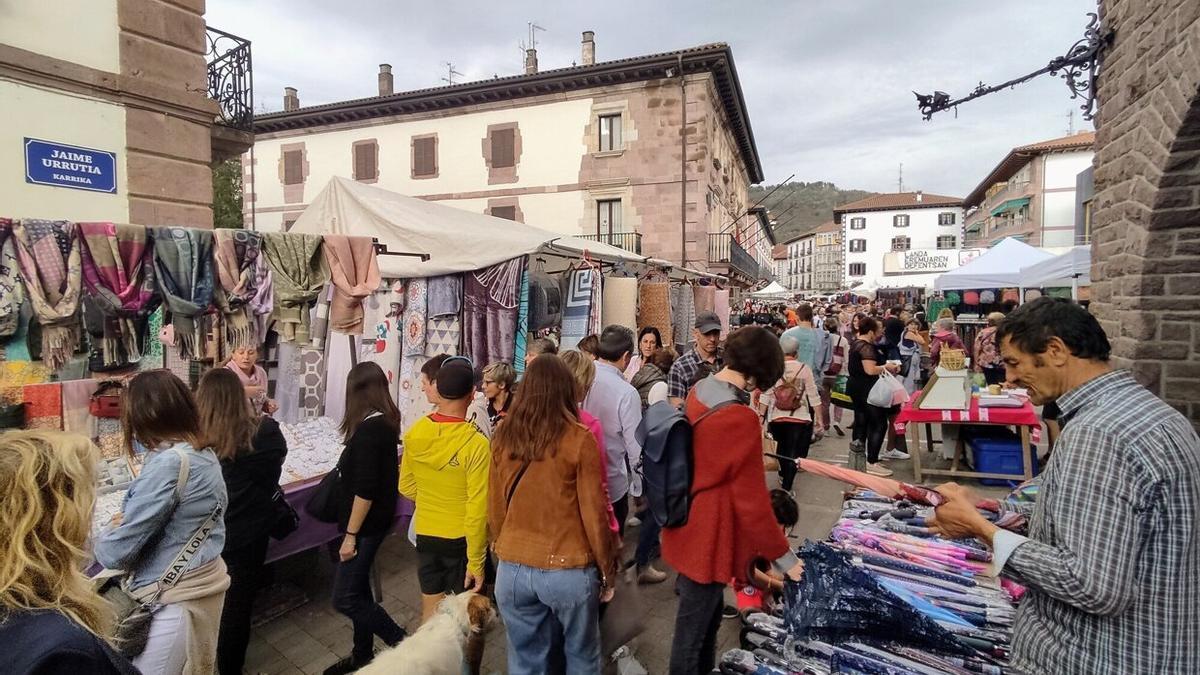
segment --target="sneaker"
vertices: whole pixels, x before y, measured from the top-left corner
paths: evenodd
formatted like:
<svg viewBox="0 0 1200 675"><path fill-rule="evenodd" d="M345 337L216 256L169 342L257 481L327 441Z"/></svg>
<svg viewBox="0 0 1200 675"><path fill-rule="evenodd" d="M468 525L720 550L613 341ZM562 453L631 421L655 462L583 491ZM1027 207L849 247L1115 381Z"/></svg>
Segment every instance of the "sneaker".
<svg viewBox="0 0 1200 675"><path fill-rule="evenodd" d="M739 617L739 613L735 606L725 605L722 610L722 619L731 619Z"/></svg>
<svg viewBox="0 0 1200 675"><path fill-rule="evenodd" d="M323 675L347 675L365 667L373 661L374 655L369 658L363 659L357 659L355 656L351 655L343 658L323 671Z"/></svg>
<svg viewBox="0 0 1200 675"><path fill-rule="evenodd" d="M844 437L845 433L843 429L837 423L832 427L839 437Z"/></svg>
<svg viewBox="0 0 1200 675"><path fill-rule="evenodd" d="M867 463L865 469L866 473L877 476L886 477L893 475L893 471L877 463Z"/></svg>
<svg viewBox="0 0 1200 675"><path fill-rule="evenodd" d="M639 527L642 523L641 519L638 516L634 515L628 518L626 522L627 527Z"/></svg>
<svg viewBox="0 0 1200 675"><path fill-rule="evenodd" d="M657 584L666 581L669 575L665 572L655 569L652 565L648 565L640 571L638 575L638 584Z"/></svg>
<svg viewBox="0 0 1200 675"><path fill-rule="evenodd" d="M911 459L911 454L895 449L889 449L881 454L881 458L893 460L906 460Z"/></svg>

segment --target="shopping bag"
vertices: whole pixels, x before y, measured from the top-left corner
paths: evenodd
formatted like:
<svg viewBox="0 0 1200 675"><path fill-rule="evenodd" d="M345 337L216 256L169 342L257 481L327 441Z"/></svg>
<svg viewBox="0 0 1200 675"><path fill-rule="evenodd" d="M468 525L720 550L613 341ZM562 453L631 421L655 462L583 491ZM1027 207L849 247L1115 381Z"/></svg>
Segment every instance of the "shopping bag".
<svg viewBox="0 0 1200 675"><path fill-rule="evenodd" d="M869 392L867 402L871 405L884 408L888 408L899 405L908 400L908 395L901 382L891 373L884 371L879 376L878 380Z"/></svg>
<svg viewBox="0 0 1200 675"><path fill-rule="evenodd" d="M769 472L777 471L780 469L778 460L771 456L777 452L777 442L768 434L764 434L763 438L764 466L764 471Z"/></svg>
<svg viewBox="0 0 1200 675"><path fill-rule="evenodd" d="M845 407L852 407L852 400L847 392L848 374L839 374L835 379L830 394L831 401L837 404L841 404Z"/></svg>

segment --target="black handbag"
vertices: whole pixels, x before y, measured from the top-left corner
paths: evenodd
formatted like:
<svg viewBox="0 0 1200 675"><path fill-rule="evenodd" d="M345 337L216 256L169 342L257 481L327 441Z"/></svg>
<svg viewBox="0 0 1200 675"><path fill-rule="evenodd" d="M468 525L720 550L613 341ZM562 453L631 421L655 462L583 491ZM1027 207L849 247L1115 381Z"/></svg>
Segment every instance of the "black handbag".
<svg viewBox="0 0 1200 675"><path fill-rule="evenodd" d="M272 511L274 515L269 535L276 540L283 540L299 528L300 520L299 515L286 499L282 490L278 486L272 495L271 500Z"/></svg>
<svg viewBox="0 0 1200 675"><path fill-rule="evenodd" d="M342 500L341 474L339 465L324 476L305 507L306 512L318 521L326 523L338 523L340 507Z"/></svg>
<svg viewBox="0 0 1200 675"><path fill-rule="evenodd" d="M25 423L25 412L26 404L22 402L14 405L0 405L0 430L5 429L19 429L24 427Z"/></svg>

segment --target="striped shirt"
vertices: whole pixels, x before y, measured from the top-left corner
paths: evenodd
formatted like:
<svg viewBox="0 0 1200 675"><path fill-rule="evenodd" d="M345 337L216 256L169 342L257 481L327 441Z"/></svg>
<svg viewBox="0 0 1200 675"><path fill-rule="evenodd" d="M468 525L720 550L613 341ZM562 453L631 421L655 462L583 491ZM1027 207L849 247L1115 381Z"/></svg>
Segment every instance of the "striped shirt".
<svg viewBox="0 0 1200 675"><path fill-rule="evenodd" d="M1095 378L1058 398L1063 429L1046 469L1040 477L1037 503L1017 509L1029 513L1029 539L1001 531L995 538L997 560L1003 574L1029 587L1019 607L1014 628L1012 667L1027 673L1200 673L1200 495L1200 440L1185 417L1135 382L1127 371L1114 371Z"/></svg>

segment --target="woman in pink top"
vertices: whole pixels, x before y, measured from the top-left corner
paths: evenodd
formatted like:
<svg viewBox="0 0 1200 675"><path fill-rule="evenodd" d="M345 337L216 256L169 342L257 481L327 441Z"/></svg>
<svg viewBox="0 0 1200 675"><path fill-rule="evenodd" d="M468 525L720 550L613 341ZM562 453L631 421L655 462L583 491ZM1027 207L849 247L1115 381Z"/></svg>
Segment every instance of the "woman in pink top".
<svg viewBox="0 0 1200 675"><path fill-rule="evenodd" d="M595 361L583 353L575 350L569 350L558 355L575 377L577 388L577 400L581 402L585 399L595 379ZM607 462L607 457L603 429L600 420L579 406L580 421L591 433L595 438L602 461ZM619 539L619 527L610 501L607 505L609 524L615 538ZM607 475L601 475L601 482L606 495L608 494Z"/></svg>

